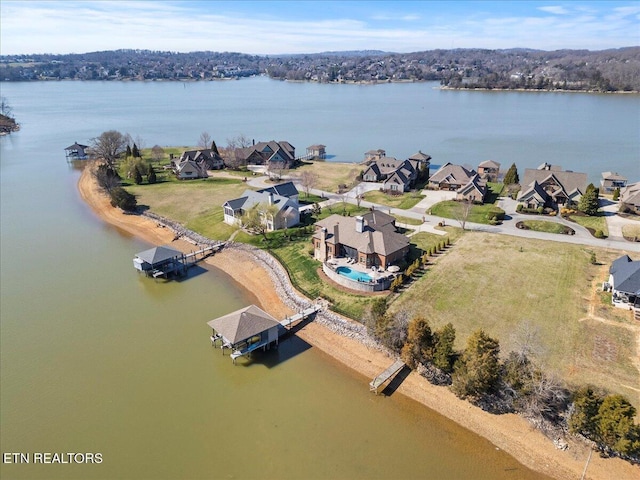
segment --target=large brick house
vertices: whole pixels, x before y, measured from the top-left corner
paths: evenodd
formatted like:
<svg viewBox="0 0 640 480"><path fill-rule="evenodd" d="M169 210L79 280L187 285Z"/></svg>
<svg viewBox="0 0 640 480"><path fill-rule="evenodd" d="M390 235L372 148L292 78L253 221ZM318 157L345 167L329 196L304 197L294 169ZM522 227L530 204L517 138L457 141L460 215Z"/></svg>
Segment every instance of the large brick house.
<svg viewBox="0 0 640 480"><path fill-rule="evenodd" d="M368 268L374 266L385 269L390 265L403 260L409 251L409 239L396 231L395 218L379 211L374 210L362 216L348 217L334 214L315 224L316 229L312 239L314 250L314 258L323 262L333 258L349 258L361 265Z"/></svg>

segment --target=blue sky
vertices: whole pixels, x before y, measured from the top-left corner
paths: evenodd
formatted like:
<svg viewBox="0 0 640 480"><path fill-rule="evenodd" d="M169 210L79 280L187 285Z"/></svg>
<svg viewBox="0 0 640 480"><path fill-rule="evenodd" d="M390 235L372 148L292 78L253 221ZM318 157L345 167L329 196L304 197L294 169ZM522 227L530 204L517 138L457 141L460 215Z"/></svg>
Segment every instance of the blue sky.
<svg viewBox="0 0 640 480"><path fill-rule="evenodd" d="M640 45L640 2L636 0L622 1L374 1L164 1L154 0L110 1L0 0L0 54L57 53L78 53L125 48L178 51L182 52L202 50L239 52L257 54L308 53L331 51L372 49L397 52L408 52L442 48L500 48L523 47L551 50L564 48L596 50Z"/></svg>

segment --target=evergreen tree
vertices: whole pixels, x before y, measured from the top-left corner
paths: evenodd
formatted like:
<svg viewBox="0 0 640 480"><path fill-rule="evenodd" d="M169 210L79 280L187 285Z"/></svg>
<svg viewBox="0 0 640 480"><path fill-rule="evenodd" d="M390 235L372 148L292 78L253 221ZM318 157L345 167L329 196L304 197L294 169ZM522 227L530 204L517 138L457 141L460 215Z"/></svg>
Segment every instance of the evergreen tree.
<svg viewBox="0 0 640 480"><path fill-rule="evenodd" d="M575 392L573 402L573 412L568 421L568 425L570 433L577 433L583 435L588 438L593 440L596 436L598 425L596 417L604 399L594 391L590 386L580 388Z"/></svg>
<svg viewBox="0 0 640 480"><path fill-rule="evenodd" d="M468 396L476 397L489 392L495 388L498 382L500 373L499 354L500 349L498 340L490 337L481 329L473 333L469 338L465 349L460 359L455 365L452 388L455 394L463 398Z"/></svg>
<svg viewBox="0 0 640 480"><path fill-rule="evenodd" d="M131 157L132 155L132 151L130 146L128 144L126 147L125 158Z"/></svg>
<svg viewBox="0 0 640 480"><path fill-rule="evenodd" d="M596 417L598 438L602 446L620 454L627 455L640 455L640 427L634 424L635 408L621 395L609 395L602 402L600 406Z"/></svg>
<svg viewBox="0 0 640 480"><path fill-rule="evenodd" d="M136 184L136 185L140 185L143 181L143 178L139 168L136 166L134 170L134 175L133 177Z"/></svg>
<svg viewBox="0 0 640 480"><path fill-rule="evenodd" d="M597 214L599 206L598 201L598 192L593 184L589 184L583 196L579 199L578 210L579 210L587 215L592 216L598 215Z"/></svg>
<svg viewBox="0 0 640 480"><path fill-rule="evenodd" d="M114 207L118 207L126 211L132 211L136 209L137 203L135 196L128 192L122 187L116 187L110 191L111 201L111 205Z"/></svg>
<svg viewBox="0 0 640 480"><path fill-rule="evenodd" d="M157 181L157 177L154 169L152 164L149 164L148 168L147 179L148 183L151 184L155 184Z"/></svg>
<svg viewBox="0 0 640 480"><path fill-rule="evenodd" d="M134 158L140 158L141 156L138 148L135 142L133 145L133 147L131 153Z"/></svg>
<svg viewBox="0 0 640 480"><path fill-rule="evenodd" d="M506 185L518 184L519 182L519 176L517 170L516 164L514 163L513 163L506 173L502 182Z"/></svg>
<svg viewBox="0 0 640 480"><path fill-rule="evenodd" d="M428 322L424 317L415 317L409 324L406 342L401 351L401 356L403 360L410 368L414 368L419 363L425 364L427 362L432 360L434 349L434 337Z"/></svg>
<svg viewBox="0 0 640 480"><path fill-rule="evenodd" d="M452 371L453 363L455 357L454 344L456 333L455 329L451 323L450 322L434 333L434 340L435 345L433 357L433 362L435 366L448 373Z"/></svg>
<svg viewBox="0 0 640 480"><path fill-rule="evenodd" d="M613 195L613 201L618 201L620 196L620 188L618 187L614 190Z"/></svg>

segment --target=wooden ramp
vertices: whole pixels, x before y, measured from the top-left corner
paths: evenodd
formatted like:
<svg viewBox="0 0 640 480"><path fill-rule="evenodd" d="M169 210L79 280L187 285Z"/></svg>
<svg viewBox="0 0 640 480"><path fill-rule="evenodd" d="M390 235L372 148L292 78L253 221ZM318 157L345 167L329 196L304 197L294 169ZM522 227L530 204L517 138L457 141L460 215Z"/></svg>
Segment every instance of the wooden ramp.
<svg viewBox="0 0 640 480"><path fill-rule="evenodd" d="M280 321L281 326L285 328L290 328L292 324L297 323L297 322L305 319L311 315L319 311L322 307L318 304L315 304L299 313Z"/></svg>
<svg viewBox="0 0 640 480"><path fill-rule="evenodd" d="M405 363L401 360L397 360L384 371L373 379L370 383L370 391L374 391L377 395L379 387L389 380L405 367Z"/></svg>

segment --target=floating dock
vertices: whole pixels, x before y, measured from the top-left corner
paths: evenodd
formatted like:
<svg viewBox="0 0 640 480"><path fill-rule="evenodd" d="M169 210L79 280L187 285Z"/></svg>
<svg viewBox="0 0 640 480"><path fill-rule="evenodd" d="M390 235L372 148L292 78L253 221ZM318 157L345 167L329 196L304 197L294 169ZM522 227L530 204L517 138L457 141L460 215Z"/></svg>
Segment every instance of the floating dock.
<svg viewBox="0 0 640 480"><path fill-rule="evenodd" d="M397 360L385 370L373 379L369 384L370 390L378 394L378 390L382 385L393 377L403 369L407 365L401 360Z"/></svg>

